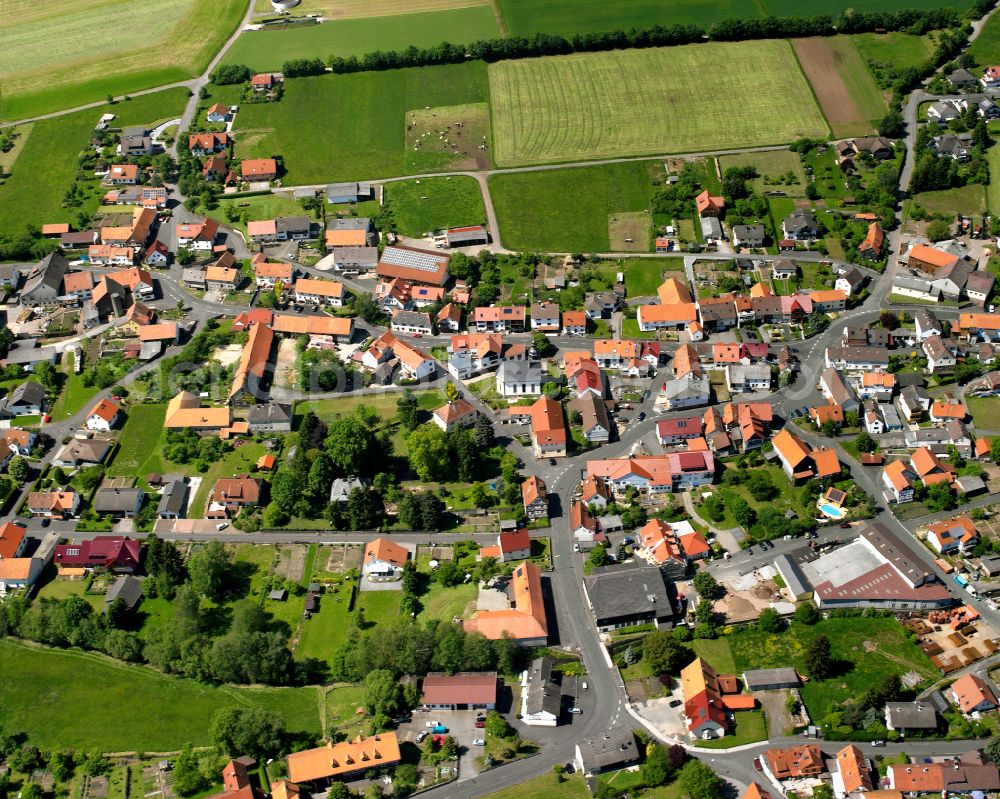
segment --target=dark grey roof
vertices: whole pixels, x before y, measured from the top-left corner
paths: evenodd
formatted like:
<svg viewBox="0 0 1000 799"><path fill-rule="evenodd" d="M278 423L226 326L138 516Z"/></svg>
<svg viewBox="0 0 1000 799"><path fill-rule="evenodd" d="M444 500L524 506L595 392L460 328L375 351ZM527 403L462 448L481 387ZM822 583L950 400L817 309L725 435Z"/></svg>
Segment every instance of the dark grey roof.
<svg viewBox="0 0 1000 799"><path fill-rule="evenodd" d="M546 656L532 661L527 673L527 685L525 689L524 710L527 714L534 714L546 712L558 717L561 709L561 689L552 680L553 658Z"/></svg>
<svg viewBox="0 0 1000 799"><path fill-rule="evenodd" d="M372 228L372 223L370 218L366 217L348 217L346 218L340 218L332 219L327 222L327 230L362 230L367 231Z"/></svg>
<svg viewBox="0 0 1000 799"><path fill-rule="evenodd" d="M764 226L760 224L745 225L740 224L733 226L734 237L742 239L747 238L763 238L765 234Z"/></svg>
<svg viewBox="0 0 1000 799"><path fill-rule="evenodd" d="M893 729L934 729L937 725L937 715L933 705L926 702L888 702L886 706L888 721Z"/></svg>
<svg viewBox="0 0 1000 799"><path fill-rule="evenodd" d="M305 232L307 234L311 231L312 221L306 216L296 216L292 217L279 217L275 219L276 232L293 233Z"/></svg>
<svg viewBox="0 0 1000 799"><path fill-rule="evenodd" d="M39 261L28 275L21 296L29 295L42 285L59 294L64 276L69 267L68 261L61 254L54 252Z"/></svg>
<svg viewBox="0 0 1000 799"><path fill-rule="evenodd" d="M743 677L748 691L761 690L789 685L798 685L800 681L797 673L794 668L788 667L750 670L743 672Z"/></svg>
<svg viewBox="0 0 1000 799"><path fill-rule="evenodd" d="M663 573L657 566L627 564L596 569L584 579L585 589L596 618L600 621L652 612L659 619L672 617L673 612Z"/></svg>
<svg viewBox="0 0 1000 799"><path fill-rule="evenodd" d="M432 329L430 317L428 313L406 310L400 310L393 315L392 320L392 324L406 327L419 327L427 329Z"/></svg>
<svg viewBox="0 0 1000 799"><path fill-rule="evenodd" d="M501 381L507 383L541 383L543 377L540 362L536 361L523 361L507 360L500 363L498 376Z"/></svg>
<svg viewBox="0 0 1000 799"><path fill-rule="evenodd" d="M596 773L617 766L637 761L639 757L634 735L629 729L624 731L611 731L602 737L594 740L577 743L585 773Z"/></svg>
<svg viewBox="0 0 1000 799"><path fill-rule="evenodd" d="M94 464L101 463L107 455L113 445L113 441L103 438L95 438L81 439L73 438L57 452L55 460L65 463L89 463Z"/></svg>
<svg viewBox="0 0 1000 799"><path fill-rule="evenodd" d="M812 588L798 564L788 554L782 554L775 558L774 564L789 590L795 598L812 593Z"/></svg>
<svg viewBox="0 0 1000 799"><path fill-rule="evenodd" d="M184 510L187 493L187 484L181 479L174 479L167 484L164 489L158 507L158 514L168 513L176 515L180 515Z"/></svg>
<svg viewBox="0 0 1000 799"><path fill-rule="evenodd" d="M129 609L133 608L138 604L142 597L142 581L130 575L123 575L118 577L116 581L105 594L104 601L105 605L108 606L117 599L121 598Z"/></svg>
<svg viewBox="0 0 1000 799"><path fill-rule="evenodd" d="M44 404L45 396L45 390L43 386L31 380L27 380L15 388L10 394L8 398L8 404L18 405L41 406Z"/></svg>
<svg viewBox="0 0 1000 799"><path fill-rule="evenodd" d="M97 514L123 512L133 512L142 500L143 491L138 488L100 488L95 495L93 505L94 509Z"/></svg>
<svg viewBox="0 0 1000 799"><path fill-rule="evenodd" d="M786 217L783 222L783 226L786 231L798 231L806 229L815 229L817 226L816 220L812 212L800 209L793 212Z"/></svg>
<svg viewBox="0 0 1000 799"><path fill-rule="evenodd" d="M247 414L247 421L251 424L272 423L290 421L292 414L292 409L290 405L273 402L252 406Z"/></svg>
<svg viewBox="0 0 1000 799"><path fill-rule="evenodd" d="M948 80L954 84L959 85L969 85L977 83L974 75L966 69L960 68L955 70L948 75Z"/></svg>

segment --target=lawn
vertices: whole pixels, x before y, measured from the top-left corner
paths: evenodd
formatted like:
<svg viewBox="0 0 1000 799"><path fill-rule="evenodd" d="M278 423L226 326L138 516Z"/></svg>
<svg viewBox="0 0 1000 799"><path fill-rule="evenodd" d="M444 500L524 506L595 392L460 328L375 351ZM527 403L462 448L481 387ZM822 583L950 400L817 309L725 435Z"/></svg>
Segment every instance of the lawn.
<svg viewBox="0 0 1000 799"><path fill-rule="evenodd" d="M718 161L722 171L734 166L753 166L760 176L751 182L755 190L759 193L775 190L783 191L792 196L804 196L806 189L806 177L798 154L788 150L756 152L719 156ZM786 180L790 172L792 179Z"/></svg>
<svg viewBox="0 0 1000 799"><path fill-rule="evenodd" d="M855 700L887 674L914 671L926 679L936 678L937 672L915 641L907 639L905 630L895 619L883 618L826 619L813 627L794 623L786 631L771 635L749 629L729 637L737 672L749 669L791 666L803 670L803 654L810 640L820 635L828 636L838 670L834 677L821 681L811 681L803 685L800 692L815 723L848 702Z"/></svg>
<svg viewBox="0 0 1000 799"><path fill-rule="evenodd" d="M848 36L799 38L792 41L794 50L835 136L863 135L874 132L874 122L885 114L887 106L867 66L862 59L852 38Z"/></svg>
<svg viewBox="0 0 1000 799"><path fill-rule="evenodd" d="M495 162L506 166L632 155L691 152L785 143L804 136L825 137L829 129L788 42L776 39L749 42L700 44L679 47L626 50L499 62L489 66ZM741 97L739 114L719 98Z"/></svg>
<svg viewBox="0 0 1000 799"><path fill-rule="evenodd" d="M765 717L763 711L741 711L733 714L735 728L732 733L721 738L698 742L698 746L709 748L728 748L765 740L768 736Z"/></svg>
<svg viewBox="0 0 1000 799"><path fill-rule="evenodd" d="M273 219L280 216L290 216L303 215L310 216L294 198L291 194L266 194L244 197L220 197L218 203L219 209L215 216L222 220L229 220L227 213L232 208L238 213L246 212L248 221L264 220ZM231 224L246 235L246 225L241 221Z"/></svg>
<svg viewBox="0 0 1000 799"><path fill-rule="evenodd" d="M272 689L229 686L216 687L166 675L146 667L126 665L100 655L79 652L40 649L8 640L0 640L0 705L4 710L4 723L9 729L25 732L34 745L44 748L63 748L105 751L173 751L190 742L196 745L211 745L209 726L216 711L235 705L264 707L283 716L289 730L319 735L318 689L314 687ZM119 712L112 722L106 709L136 708L136 697L142 697L142 712Z"/></svg>
<svg viewBox="0 0 1000 799"><path fill-rule="evenodd" d="M296 659L301 660L314 659L328 663L351 627L351 616L349 612L349 600L350 584L346 584L335 593L329 590L321 597L319 612L313 614L311 619L303 624L295 652Z"/></svg>
<svg viewBox="0 0 1000 799"><path fill-rule="evenodd" d="M857 34L852 37L858 51L865 61L888 65L901 70L911 67L920 68L929 60L935 47L928 37L898 32L889 32L883 34L869 33Z"/></svg>
<svg viewBox="0 0 1000 799"><path fill-rule="evenodd" d="M126 423L123 429L118 452L107 472L111 475L144 477L151 472L164 473L164 462L162 455L162 447L165 437L164 423L166 411L166 404L143 404L133 406L129 409Z"/></svg>
<svg viewBox="0 0 1000 799"><path fill-rule="evenodd" d="M736 667L731 648L727 638L719 638L717 639L696 639L690 642L691 647L697 655L705 660L720 674L736 674Z"/></svg>
<svg viewBox="0 0 1000 799"><path fill-rule="evenodd" d="M333 726L340 727L350 725L358 720L357 708L363 704L364 688L359 685L342 685L331 688L326 694L326 720L328 729Z"/></svg>
<svg viewBox="0 0 1000 799"><path fill-rule="evenodd" d="M364 406L373 410L384 420L396 415L398 401L402 392L387 392L382 394L365 394L333 399L316 400L300 402L295 407L294 415L300 418L309 412L315 412L321 419L328 420L340 415L351 414L358 406ZM442 391L432 389L412 392L418 401L418 406L421 410L430 411L444 404L446 400Z"/></svg>
<svg viewBox="0 0 1000 799"><path fill-rule="evenodd" d="M158 0L156 4L138 0L70 0L44 0L34 14L22 15L23 3L0 4L0 28L4 29L4 46L0 54L0 73L3 77L0 118L16 120L124 94L189 79L204 68L236 26L246 7L244 0L219 0L210 4L190 0ZM143 31L149 34L122 39L122 31ZM87 112L93 125L101 112Z"/></svg>
<svg viewBox="0 0 1000 799"><path fill-rule="evenodd" d="M990 212L994 215L1000 213L1000 180L992 180L987 187L987 205ZM1000 175L1000 143L996 143L990 147L987 153L989 168L992 175Z"/></svg>
<svg viewBox="0 0 1000 799"><path fill-rule="evenodd" d="M548 773L527 781L507 787L500 791L486 795L481 799L589 799L591 794L582 775L578 773L564 776L562 781L557 781L555 774Z"/></svg>
<svg viewBox="0 0 1000 799"><path fill-rule="evenodd" d="M492 175L488 184L497 215L503 245L514 250L561 252L609 252L609 220L615 213L641 211L650 208L653 190L653 179L660 167L655 162L629 162L625 163Z"/></svg>
<svg viewBox="0 0 1000 799"><path fill-rule="evenodd" d="M431 583L428 591L420 597L421 610L417 617L418 622L434 619L446 621L451 621L454 617L462 618L470 603L475 603L478 593L478 586L474 582L453 587L445 587L438 583Z"/></svg>
<svg viewBox="0 0 1000 799"><path fill-rule="evenodd" d="M984 67L1000 62L1000 19L995 14L988 21L976 39L967 51L974 57L977 65Z"/></svg>
<svg viewBox="0 0 1000 799"><path fill-rule="evenodd" d="M757 510L766 505L774 506L783 512L793 510L801 518L810 518L815 512L815 507L803 505L801 499L802 492L794 487L778 465L753 466L753 471L766 473L779 491L777 498L767 502L761 502L754 499L745 485L739 484L734 485L716 486L711 489L712 493L722 490L735 492L745 499L751 507ZM720 528L730 528L739 526L727 508L724 520L717 523ZM720 378L720 384L715 384L716 375L721 376L721 372L711 372L711 379L717 392L721 388L725 391L724 379Z"/></svg>
<svg viewBox="0 0 1000 799"><path fill-rule="evenodd" d="M273 103L243 105L236 120L240 157L282 156L287 173L284 179L287 184L317 183L338 180L368 180L405 175L405 112L430 106L449 106L487 101L488 89L485 63L471 62L463 64L304 78L288 81L282 101Z"/></svg>
<svg viewBox="0 0 1000 799"><path fill-rule="evenodd" d="M951 218L957 213L968 215L980 215L986 210L986 188L980 184L971 184L961 187L920 193L913 196L912 202L930 213L939 213L944 214ZM991 147L991 160L995 160L992 151Z"/></svg>
<svg viewBox="0 0 1000 799"><path fill-rule="evenodd" d="M445 228L484 224L486 213L479 184L473 177L457 176L394 182L385 185L386 205L392 212L398 232L405 236L420 237L426 232L433 232Z"/></svg>
<svg viewBox="0 0 1000 799"><path fill-rule="evenodd" d="M189 504L188 516L192 518L203 518L209 493L219 479L255 471L256 461L267 451L263 444L249 441L243 445L234 449L228 453L219 461L213 464L202 476L202 481L197 491ZM142 475L146 473L141 471L137 474Z"/></svg>
<svg viewBox="0 0 1000 799"><path fill-rule="evenodd" d="M978 397L966 396L966 404L977 428L984 430L1000 431L1000 398L994 397Z"/></svg>
<svg viewBox="0 0 1000 799"><path fill-rule="evenodd" d="M148 124L181 113L187 96L187 89L174 89L35 123L14 166L13 172L0 185L0 229L12 234L19 234L28 223L40 227L43 223L75 221L77 211L62 208L62 200L75 176L78 154L88 145L89 135L102 113L114 113L118 117L115 123L121 125ZM99 200L95 197L84 209L91 212L96 209Z"/></svg>
<svg viewBox="0 0 1000 799"><path fill-rule="evenodd" d="M390 623L398 618L402 596L402 591L366 591L358 594L357 605L364 614L365 626L369 628L381 624Z"/></svg>
<svg viewBox="0 0 1000 799"><path fill-rule="evenodd" d="M66 416L72 416L79 412L101 390L96 386L85 386L80 376L74 372L74 355L71 351L64 356L64 365L62 370L65 375L65 382L51 412L53 419L57 421Z"/></svg>
<svg viewBox="0 0 1000 799"><path fill-rule="evenodd" d="M627 258L618 262L618 270L624 272L627 298L656 296L658 287L662 284L665 272L674 272L679 279L686 280L683 276L683 258Z"/></svg>
<svg viewBox="0 0 1000 799"><path fill-rule="evenodd" d="M375 51L401 51L410 46L421 48L434 46L446 41L459 44L500 37L495 14L487 4L481 6L429 12L353 19L332 19L322 24L296 27L284 30L249 31L242 34L225 58L226 63L247 65L256 70L279 70L286 60L300 58L318 58L360 56Z"/></svg>

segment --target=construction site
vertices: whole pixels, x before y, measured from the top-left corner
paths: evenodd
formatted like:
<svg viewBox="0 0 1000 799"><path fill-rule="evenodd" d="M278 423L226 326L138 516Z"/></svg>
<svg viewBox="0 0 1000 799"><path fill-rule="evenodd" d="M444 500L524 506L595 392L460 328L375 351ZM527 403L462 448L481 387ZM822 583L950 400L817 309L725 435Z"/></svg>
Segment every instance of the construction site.
<svg viewBox="0 0 1000 799"><path fill-rule="evenodd" d="M994 654L997 650L997 631L981 618L977 610L968 604L953 609L933 611L925 618L904 619L903 625L918 637L920 646L931 661L943 674L948 674Z"/></svg>

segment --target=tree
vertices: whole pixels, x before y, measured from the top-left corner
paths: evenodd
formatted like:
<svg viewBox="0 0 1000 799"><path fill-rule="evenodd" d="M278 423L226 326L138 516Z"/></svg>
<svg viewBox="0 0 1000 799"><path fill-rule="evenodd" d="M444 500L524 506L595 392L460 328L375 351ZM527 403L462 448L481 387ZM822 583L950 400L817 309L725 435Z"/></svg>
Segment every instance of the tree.
<svg viewBox="0 0 1000 799"><path fill-rule="evenodd" d="M771 634L780 632L783 628L784 623L780 616L775 609L769 607L762 610L758 617L757 624L757 628L762 632Z"/></svg>
<svg viewBox="0 0 1000 799"><path fill-rule="evenodd" d="M285 733L284 721L280 715L264 709L253 707L231 707L221 709L214 714L210 727L210 736L223 753L230 756L248 755L262 761L277 754L282 750Z"/></svg>
<svg viewBox="0 0 1000 799"><path fill-rule="evenodd" d="M757 471L752 471L746 483L747 488L754 499L760 502L765 502L775 498L779 492L769 475L765 472Z"/></svg>
<svg viewBox="0 0 1000 799"><path fill-rule="evenodd" d="M940 512L954 509L957 505L956 495L954 489L946 482L939 482L926 487L926 493L923 501L928 510L932 512Z"/></svg>
<svg viewBox="0 0 1000 799"><path fill-rule="evenodd" d="M16 483L23 484L28 481L30 474L30 468L26 460L21 455L15 455L8 464L8 474Z"/></svg>
<svg viewBox="0 0 1000 799"><path fill-rule="evenodd" d="M191 744L186 744L174 762L173 774L174 790L182 796L189 796L203 790L207 785L207 780L201 771L199 762L192 749Z"/></svg>
<svg viewBox="0 0 1000 799"><path fill-rule="evenodd" d="M819 635L810 641L804 654L804 665L806 674L810 679L819 680L825 679L832 674L832 653L829 639L824 635Z"/></svg>
<svg viewBox="0 0 1000 799"><path fill-rule="evenodd" d="M511 732L511 728L501 714L495 711L490 711L487 716L485 723L485 732L493 737L502 738L506 738Z"/></svg>
<svg viewBox="0 0 1000 799"><path fill-rule="evenodd" d="M192 555L188 562L188 570L192 587L198 594L212 600L220 599L231 564L230 558L222 543L216 540L209 542L203 547Z"/></svg>
<svg viewBox="0 0 1000 799"><path fill-rule="evenodd" d="M936 242L950 238L951 232L949 223L943 220L938 219L931 222L928 226L926 232L927 237L932 241Z"/></svg>
<svg viewBox="0 0 1000 799"><path fill-rule="evenodd" d="M871 453L876 451L878 447L877 443L867 431L862 431L855 439L855 444L859 452L866 453Z"/></svg>
<svg viewBox="0 0 1000 799"><path fill-rule="evenodd" d="M897 138L901 137L905 129L905 121L902 115L899 111L894 109L889 111L878 123L877 128L879 135L889 138Z"/></svg>
<svg viewBox="0 0 1000 799"><path fill-rule="evenodd" d="M451 475L453 466L446 433L435 425L426 425L411 432L407 438L410 465L421 480L444 480Z"/></svg>
<svg viewBox="0 0 1000 799"><path fill-rule="evenodd" d="M717 596L719 589L719 585L715 578L706 570L699 570L695 575L692 581L694 587L699 596L708 599L713 599Z"/></svg>
<svg viewBox="0 0 1000 799"><path fill-rule="evenodd" d="M400 708L402 699L401 688L392 671L385 669L376 669L368 673L364 679L364 704L368 712L372 714L381 713L390 717L394 716Z"/></svg>
<svg viewBox="0 0 1000 799"><path fill-rule="evenodd" d="M474 430L474 438L475 442L480 449L484 451L493 447L496 443L494 427L491 419L485 414L479 414L476 419Z"/></svg>
<svg viewBox="0 0 1000 799"><path fill-rule="evenodd" d="M642 658L656 674L677 674L680 670L694 659L694 652L682 643L670 630L657 630L650 633L642 640Z"/></svg>
<svg viewBox="0 0 1000 799"><path fill-rule="evenodd" d="M384 508L380 495L366 488L356 487L349 496L346 505L346 515L351 528L355 530L366 530L378 528L384 515Z"/></svg>
<svg viewBox="0 0 1000 799"><path fill-rule="evenodd" d="M589 557L589 560L592 565L598 567L605 566L609 562L609 558L606 546L602 543L598 542L594 547Z"/></svg>
<svg viewBox="0 0 1000 799"><path fill-rule="evenodd" d="M211 76L211 82L217 85L228 85L241 83L245 83L251 79L252 73L250 69L244 65L232 64L217 66Z"/></svg>
<svg viewBox="0 0 1000 799"><path fill-rule="evenodd" d="M408 431L413 431L419 424L419 411L417 398L410 389L405 389L402 395L397 401L396 405L397 409L397 414L404 429Z"/></svg>
<svg viewBox="0 0 1000 799"><path fill-rule="evenodd" d="M42 787L36 783L28 782L21 790L19 794L20 799L43 799L44 795Z"/></svg>
<svg viewBox="0 0 1000 799"><path fill-rule="evenodd" d="M794 614L794 618L797 622L808 625L815 625L820 619L820 615L817 609L813 604L806 602L797 607Z"/></svg>
<svg viewBox="0 0 1000 799"><path fill-rule="evenodd" d="M455 384L450 380L446 385L444 391L446 399L450 402L455 402L459 397L459 390Z"/></svg>
<svg viewBox="0 0 1000 799"><path fill-rule="evenodd" d="M672 774L673 770L667 749L658 743L653 743L647 748L646 759L640 767L640 771L644 785L648 788L658 787L666 783Z"/></svg>
<svg viewBox="0 0 1000 799"><path fill-rule="evenodd" d="M696 759L691 759L680 769L678 781L682 794L690 799L722 799L723 793L723 782L706 763Z"/></svg>
<svg viewBox="0 0 1000 799"><path fill-rule="evenodd" d="M986 757L995 764L1000 764L1000 736L994 736L984 748L983 751Z"/></svg>
<svg viewBox="0 0 1000 799"><path fill-rule="evenodd" d="M326 450L335 465L347 475L371 474L382 461L374 432L368 424L357 414L334 419L329 425L325 445Z"/></svg>

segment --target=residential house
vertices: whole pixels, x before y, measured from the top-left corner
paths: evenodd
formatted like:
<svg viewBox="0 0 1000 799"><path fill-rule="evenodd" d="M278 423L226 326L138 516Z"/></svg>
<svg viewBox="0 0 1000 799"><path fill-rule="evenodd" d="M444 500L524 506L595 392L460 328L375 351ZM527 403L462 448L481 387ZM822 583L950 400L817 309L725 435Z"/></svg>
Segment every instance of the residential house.
<svg viewBox="0 0 1000 799"><path fill-rule="evenodd" d="M794 779L817 777L825 771L823 754L819 747L813 744L805 744L781 748L777 748L766 750L760 760L764 773L777 782Z"/></svg>
<svg viewBox="0 0 1000 799"><path fill-rule="evenodd" d="M522 501L526 517L530 520L548 518L549 508L547 489L545 482L537 476L528 476L522 484Z"/></svg>
<svg viewBox="0 0 1000 799"><path fill-rule="evenodd" d="M923 387L910 385L902 389L899 396L898 403L905 419L909 422L919 421L925 414L929 412L932 400Z"/></svg>
<svg viewBox="0 0 1000 799"><path fill-rule="evenodd" d="M864 257L870 259L880 259L884 251L885 241L885 235L884 230L879 222L875 221L870 224L865 237L858 247L859 253ZM852 270L859 275L862 275L857 269ZM841 288L838 284L837 288Z"/></svg>
<svg viewBox="0 0 1000 799"><path fill-rule="evenodd" d="M117 425L122 417L122 410L119 404L107 398L102 398L87 412L86 425L89 430L109 431Z"/></svg>
<svg viewBox="0 0 1000 799"><path fill-rule="evenodd" d="M971 271L968 276L964 288L964 294L969 300L980 307L984 307L993 294L995 279L993 275L985 271Z"/></svg>
<svg viewBox="0 0 1000 799"><path fill-rule="evenodd" d="M205 269L205 279L207 290L226 294L237 291L243 281L243 274L230 251L226 251L214 262Z"/></svg>
<svg viewBox="0 0 1000 799"><path fill-rule="evenodd" d="M714 669L701 658L697 658L680 671L680 679L684 702L684 712L685 726L688 734L694 738L707 740L724 736L729 726L729 718L724 704L718 676Z"/></svg>
<svg viewBox="0 0 1000 799"><path fill-rule="evenodd" d="M175 229L177 245L194 251L211 251L219 232L219 223L213 219L207 218L198 222L178 223Z"/></svg>
<svg viewBox="0 0 1000 799"><path fill-rule="evenodd" d="M205 518L224 519L237 515L244 508L252 508L260 506L263 489L263 482L248 475L240 475L232 478L222 478L218 479L209 494Z"/></svg>
<svg viewBox="0 0 1000 799"><path fill-rule="evenodd" d="M27 503L28 512L35 517L58 519L70 518L76 515L79 509L80 503L80 496L72 491L38 491L29 493Z"/></svg>
<svg viewBox="0 0 1000 799"><path fill-rule="evenodd" d="M0 419L12 419L21 416L39 416L44 413L46 406L46 396L45 389L39 384L31 380L27 380L14 388L8 395L0 399Z"/></svg>
<svg viewBox="0 0 1000 799"><path fill-rule="evenodd" d="M819 384L821 390L826 398L832 403L841 407L845 413L850 412L858 412L860 408L860 403L851 388L835 368L825 368L821 374Z"/></svg>
<svg viewBox="0 0 1000 799"><path fill-rule="evenodd" d="M676 417L657 421L656 434L659 442L663 447L685 444L689 441L702 435L702 416Z"/></svg>
<svg viewBox="0 0 1000 799"><path fill-rule="evenodd" d="M507 562L525 560L531 557L531 540L527 528L520 528L510 532L501 532L498 536L496 545L490 546L483 546L480 551L480 558L493 558L500 562Z"/></svg>
<svg viewBox="0 0 1000 799"><path fill-rule="evenodd" d="M489 332L525 332L526 310L523 306L489 306L473 308L472 321L477 331L482 333Z"/></svg>
<svg viewBox="0 0 1000 799"><path fill-rule="evenodd" d="M992 710L998 708L998 701L990 685L981 677L972 673L966 673L957 679L951 686L949 693L956 706L966 715Z"/></svg>
<svg viewBox="0 0 1000 799"><path fill-rule="evenodd" d="M790 280L795 278L798 273L797 265L792 261L788 259L776 259L772 265L772 276L774 280Z"/></svg>
<svg viewBox="0 0 1000 799"><path fill-rule="evenodd" d="M937 400L932 403L930 410L930 417L931 421L937 424L953 421L962 422L968 414L968 412L964 404L940 400Z"/></svg>
<svg viewBox="0 0 1000 799"><path fill-rule="evenodd" d="M383 365L396 361L402 375L405 379L417 381L432 377L436 374L437 368L436 362L421 350L398 339L392 331L387 331L377 338L362 355L361 362L367 368L376 372Z"/></svg>
<svg viewBox="0 0 1000 799"><path fill-rule="evenodd" d="M766 235L765 227L761 224L737 224L732 227L734 246L745 248L758 248L763 247Z"/></svg>
<svg viewBox="0 0 1000 799"><path fill-rule="evenodd" d="M444 405L434 410L432 414L432 421L447 434L458 428L472 426L476 423L479 413L470 403L463 399L459 398Z"/></svg>
<svg viewBox="0 0 1000 799"><path fill-rule="evenodd" d="M922 341L932 336L941 337L944 331L942 326L935 314L931 310L924 308L919 308L912 313L917 339Z"/></svg>
<svg viewBox="0 0 1000 799"><path fill-rule="evenodd" d="M528 647L545 646L548 640L548 624L542 592L540 569L533 563L527 560L516 567L511 576L508 590L512 606L508 609L479 610L462 625L467 632L480 633L490 640L498 640L507 636L521 646Z"/></svg>
<svg viewBox="0 0 1000 799"><path fill-rule="evenodd" d="M272 158L260 158L258 159L245 159L241 161L240 169L242 178L252 183L266 183L276 179L278 170L276 160Z"/></svg>
<svg viewBox="0 0 1000 799"><path fill-rule="evenodd" d="M829 478L838 476L842 468L835 450L826 448L814 449L786 427L771 439L775 450L787 476L794 481L812 478Z"/></svg>
<svg viewBox="0 0 1000 799"><path fill-rule="evenodd" d="M528 726L538 726L553 727L557 726L562 710L562 692L560 686L552 678L554 659L548 655L531 661L530 665L522 673L520 678L521 694L521 706L520 721Z"/></svg>
<svg viewBox="0 0 1000 799"><path fill-rule="evenodd" d="M891 402L896 384L896 379L894 373L864 372L855 383L858 397L863 400L875 399L879 402Z"/></svg>
<svg viewBox="0 0 1000 799"><path fill-rule="evenodd" d="M828 347L825 351L825 362L827 367L843 371L887 371L889 364L889 351L883 347L850 347Z"/></svg>
<svg viewBox="0 0 1000 799"><path fill-rule="evenodd" d="M496 389L498 394L503 397L512 397L538 395L542 390L543 376L540 362L535 361L515 360L505 360L500 364L496 377Z"/></svg>
<svg viewBox="0 0 1000 799"><path fill-rule="evenodd" d="M255 282L258 288L267 290L274 289L279 282L286 286L290 285L294 276L294 268L290 262L270 262L263 256L258 260L256 256L252 263L255 274Z"/></svg>
<svg viewBox="0 0 1000 799"><path fill-rule="evenodd" d="M586 334L586 315L585 311L566 311L562 313L562 331L563 335L575 335L582 336Z"/></svg>
<svg viewBox="0 0 1000 799"><path fill-rule="evenodd" d="M601 478L615 495L622 495L631 485L641 493L656 494L683 491L713 482L715 473L714 457L711 452L690 451L684 452L601 460L592 460L587 463L587 475Z"/></svg>
<svg viewBox="0 0 1000 799"><path fill-rule="evenodd" d="M600 738L588 741L582 741L576 744L574 765L586 778L603 772L630 767L641 759L637 748L634 733L630 730L612 731Z"/></svg>
<svg viewBox="0 0 1000 799"><path fill-rule="evenodd" d="M130 574L140 570L140 542L131 538L112 535L100 535L90 539L55 547L54 562L59 568L72 568L103 569L110 572Z"/></svg>
<svg viewBox="0 0 1000 799"><path fill-rule="evenodd" d="M739 364L729 364L725 366L725 375L727 386L731 393L750 393L760 391L768 391L771 387L771 368L768 364L758 363L749 365Z"/></svg>
<svg viewBox="0 0 1000 799"><path fill-rule="evenodd" d="M967 515L960 515L953 518L927 525L926 542L938 553L947 554L959 551L966 553L978 544L979 536L972 520Z"/></svg>
<svg viewBox="0 0 1000 799"><path fill-rule="evenodd" d="M222 132L203 132L189 135L189 150L191 154L197 157L202 157L226 151L231 143L228 133Z"/></svg>
<svg viewBox="0 0 1000 799"><path fill-rule="evenodd" d="M386 538L380 536L366 545L363 557L362 570L363 576L369 580L378 582L401 580L404 565L412 557L409 549Z"/></svg>
<svg viewBox="0 0 1000 799"><path fill-rule="evenodd" d="M346 292L343 284L339 282L310 278L298 278L295 282L294 287L296 303L309 303L334 307L343 307L345 300Z"/></svg>
<svg viewBox="0 0 1000 799"><path fill-rule="evenodd" d="M782 223L782 234L785 239L796 241L810 241L819 238L819 230L815 217L811 211L799 209L786 216Z"/></svg>
<svg viewBox="0 0 1000 799"><path fill-rule="evenodd" d="M671 626L674 620L674 606L672 600L675 590L659 567L634 562L595 569L583 579L584 594L599 631L604 632L642 624Z"/></svg>
<svg viewBox="0 0 1000 799"><path fill-rule="evenodd" d="M531 430L533 449L536 458L550 457L548 458L565 457L567 453L567 437L566 423L561 404L553 398L542 396L531 407Z"/></svg>
<svg viewBox="0 0 1000 799"><path fill-rule="evenodd" d="M375 769L390 767L400 762L402 758L396 732L382 732L365 738L359 736L354 739L337 743L329 741L323 746L293 753L288 756L288 780L295 785L306 783L325 785L332 780L347 780L359 777L365 772Z"/></svg>
<svg viewBox="0 0 1000 799"><path fill-rule="evenodd" d="M139 183L140 174L138 165L132 164L113 164L109 168L102 180L102 185L134 185Z"/></svg>
<svg viewBox="0 0 1000 799"><path fill-rule="evenodd" d="M700 217L718 217L722 215L725 207L724 197L711 195L707 189L698 194L695 199L696 209Z"/></svg>
<svg viewBox="0 0 1000 799"><path fill-rule="evenodd" d="M228 406L202 408L198 396L186 391L181 391L168 402L164 423L165 429L192 429L201 434L209 433L216 434L225 429L229 428L232 422L232 412Z"/></svg>
<svg viewBox="0 0 1000 799"><path fill-rule="evenodd" d="M609 441L611 436L611 425L604 400L589 391L582 394L570 402L568 406L571 413L579 413L581 417L581 429L584 436L590 443L605 443Z"/></svg>
<svg viewBox="0 0 1000 799"><path fill-rule="evenodd" d="M69 264L65 257L58 253L51 253L32 267L26 276L24 285L19 296L19 303L23 306L30 306L52 304L62 295L62 288L64 277L69 268Z"/></svg>
<svg viewBox="0 0 1000 799"><path fill-rule="evenodd" d="M533 303L530 308L530 313L531 319L530 324L531 330L546 333L558 334L560 330L561 314L558 304L551 302L544 302L542 303Z"/></svg>
<svg viewBox="0 0 1000 799"><path fill-rule="evenodd" d="M873 771L871 763L858 747L851 744L838 751L836 756L837 770L833 775L834 794L841 799L850 795L855 795L859 792L866 792L874 790L878 784L878 773Z"/></svg>
<svg viewBox="0 0 1000 799"><path fill-rule="evenodd" d="M902 736L912 732L924 733L936 730L938 726L938 717L935 707L929 702L918 702L887 702L885 708L886 726L888 730L899 732Z"/></svg>
<svg viewBox="0 0 1000 799"><path fill-rule="evenodd" d="M614 312L620 307L623 298L615 292L595 292L585 294L585 313L588 318L593 320L602 319L609 319Z"/></svg>
<svg viewBox="0 0 1000 799"><path fill-rule="evenodd" d="M376 275L386 281L399 278L423 285L442 286L448 281L448 265L450 257L446 254L397 245L385 247L376 268Z"/></svg>
<svg viewBox="0 0 1000 799"><path fill-rule="evenodd" d="M110 516L114 518L133 518L137 516L145 499L145 492L139 488L128 488L109 487L98 489L93 498L93 511L101 516Z"/></svg>

